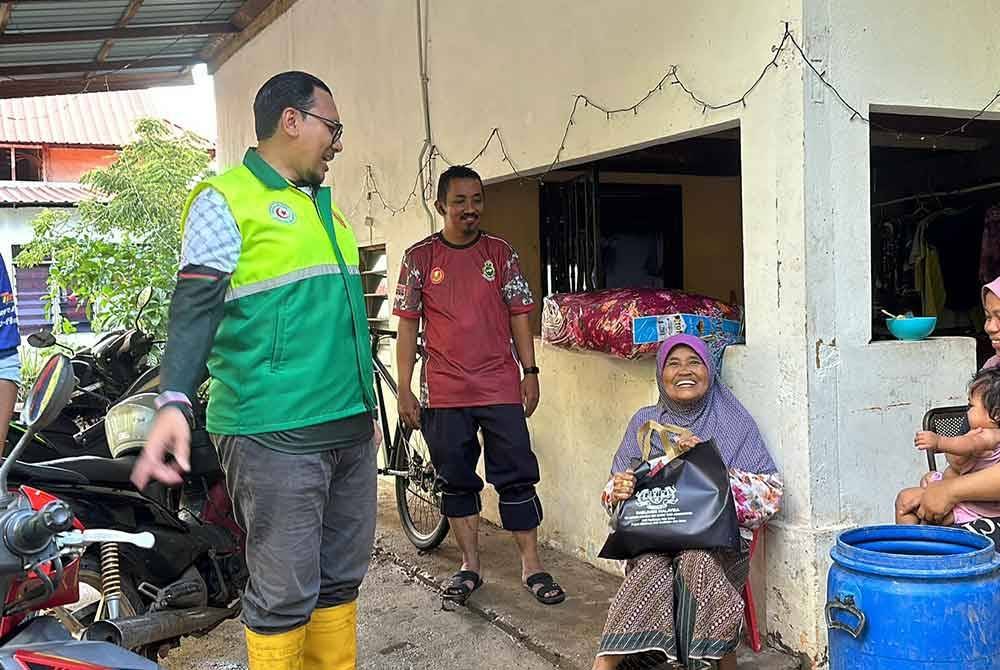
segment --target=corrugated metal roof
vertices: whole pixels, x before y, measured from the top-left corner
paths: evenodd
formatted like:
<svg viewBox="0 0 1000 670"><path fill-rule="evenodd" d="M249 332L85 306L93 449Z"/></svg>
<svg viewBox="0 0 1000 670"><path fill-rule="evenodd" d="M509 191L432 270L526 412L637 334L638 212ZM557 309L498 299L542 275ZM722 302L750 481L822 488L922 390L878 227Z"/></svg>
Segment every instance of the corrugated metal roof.
<svg viewBox="0 0 1000 670"><path fill-rule="evenodd" d="M145 0L136 15L128 24L133 26L152 25L187 22L226 20L242 6L243 0Z"/></svg>
<svg viewBox="0 0 1000 670"><path fill-rule="evenodd" d="M190 69L200 63L227 59L232 53L223 49L224 45L236 45L245 33L248 38L260 30L259 18L274 19L276 0L126 0L34 0L30 2L0 2L0 98L88 91L90 82L100 81L105 91L191 83ZM276 13L284 11L296 0L282 0Z"/></svg>
<svg viewBox="0 0 1000 670"><path fill-rule="evenodd" d="M0 38L0 62L6 65L73 62L83 62L92 60L101 48L103 41L92 41L57 43L48 46L44 49L40 49L37 45L4 45Z"/></svg>
<svg viewBox="0 0 1000 670"><path fill-rule="evenodd" d="M204 48L206 39L204 36L189 36L187 37L170 37L148 38L140 40L119 40L115 41L108 57L109 60L128 60L144 58L148 56L160 52L164 54L169 50L169 55L177 57L190 56L195 56Z"/></svg>
<svg viewBox="0 0 1000 670"><path fill-rule="evenodd" d="M150 91L134 91L104 92L75 95L49 96L26 98L0 99L0 143L10 143L121 146L130 142L136 120L145 117L162 117L167 116Z"/></svg>
<svg viewBox="0 0 1000 670"><path fill-rule="evenodd" d="M75 205L84 199L92 195L88 189L79 183L71 182L50 182L0 181L0 207L55 206L68 206Z"/></svg>
<svg viewBox="0 0 1000 670"><path fill-rule="evenodd" d="M94 28L116 24L129 4L129 0L80 0L72 3L61 1L25 3L19 6L15 4L6 32Z"/></svg>

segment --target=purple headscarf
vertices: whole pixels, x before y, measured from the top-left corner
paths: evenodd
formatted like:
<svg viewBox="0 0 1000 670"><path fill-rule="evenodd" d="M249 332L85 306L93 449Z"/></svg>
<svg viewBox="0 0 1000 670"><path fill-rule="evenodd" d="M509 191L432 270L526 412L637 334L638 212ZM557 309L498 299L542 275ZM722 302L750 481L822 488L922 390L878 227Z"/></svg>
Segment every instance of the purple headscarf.
<svg viewBox="0 0 1000 670"><path fill-rule="evenodd" d="M985 309L986 292L992 292L995 296L1000 297L1000 277L998 277L991 282L982 287L982 301ZM984 364L983 369L988 369L1000 366L1000 354L997 354L992 357Z"/></svg>
<svg viewBox="0 0 1000 670"><path fill-rule="evenodd" d="M659 400L656 405L642 408L632 417L613 461L612 472L621 472L628 469L633 458L641 458L641 448L637 439L637 430L649 419L686 428L704 440L713 439L721 452L727 466L754 473L771 473L777 470L773 461L765 446L755 421L731 391L719 381L706 345L701 339L688 335L676 335L664 341L657 353L657 381ZM686 346L694 350L708 368L709 388L701 400L688 407L673 402L667 395L663 383L663 370L668 354L678 346ZM664 451L658 435L654 433L651 443L653 455L662 455Z"/></svg>

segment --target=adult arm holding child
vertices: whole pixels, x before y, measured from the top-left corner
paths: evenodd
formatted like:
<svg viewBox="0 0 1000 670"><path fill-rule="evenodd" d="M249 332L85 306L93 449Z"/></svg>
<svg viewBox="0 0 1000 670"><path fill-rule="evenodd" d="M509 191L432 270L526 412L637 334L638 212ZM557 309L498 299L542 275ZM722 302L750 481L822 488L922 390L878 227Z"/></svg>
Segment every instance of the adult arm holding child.
<svg viewBox="0 0 1000 670"><path fill-rule="evenodd" d="M1000 489L1000 464L979 471L930 483L925 490L916 513L919 518L929 523L938 523L946 517L959 502L987 502L996 500Z"/></svg>

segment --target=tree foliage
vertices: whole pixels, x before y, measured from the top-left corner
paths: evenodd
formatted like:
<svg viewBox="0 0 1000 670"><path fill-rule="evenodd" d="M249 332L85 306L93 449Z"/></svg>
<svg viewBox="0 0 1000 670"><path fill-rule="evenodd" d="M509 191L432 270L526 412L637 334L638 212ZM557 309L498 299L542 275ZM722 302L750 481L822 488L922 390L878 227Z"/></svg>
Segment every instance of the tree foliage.
<svg viewBox="0 0 1000 670"><path fill-rule="evenodd" d="M182 132L164 120L142 119L136 125L136 140L123 148L114 164L88 172L81 179L96 195L80 203L78 209L47 209L33 219L34 238L14 260L20 266L31 266L50 261L48 310L67 292L82 302L93 328L98 331L130 326L137 316L136 296L147 286L153 288L153 298L141 317L142 329L161 337L165 335L168 304L175 284L180 251L180 215L192 185L207 176L211 158L207 141L192 133ZM54 314L55 329L71 333L72 324Z"/></svg>

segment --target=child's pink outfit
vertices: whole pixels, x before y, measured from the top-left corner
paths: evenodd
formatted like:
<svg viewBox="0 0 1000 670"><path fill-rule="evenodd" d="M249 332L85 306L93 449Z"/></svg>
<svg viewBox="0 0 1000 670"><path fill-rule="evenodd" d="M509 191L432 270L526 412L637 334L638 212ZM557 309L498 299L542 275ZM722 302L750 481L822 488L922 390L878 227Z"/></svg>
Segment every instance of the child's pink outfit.
<svg viewBox="0 0 1000 670"><path fill-rule="evenodd" d="M1000 517L1000 501L980 501L976 502L961 502L953 508L954 524L964 524L979 518L993 518ZM992 451L970 462L959 474L964 475L988 468L1000 462L1000 443Z"/></svg>

